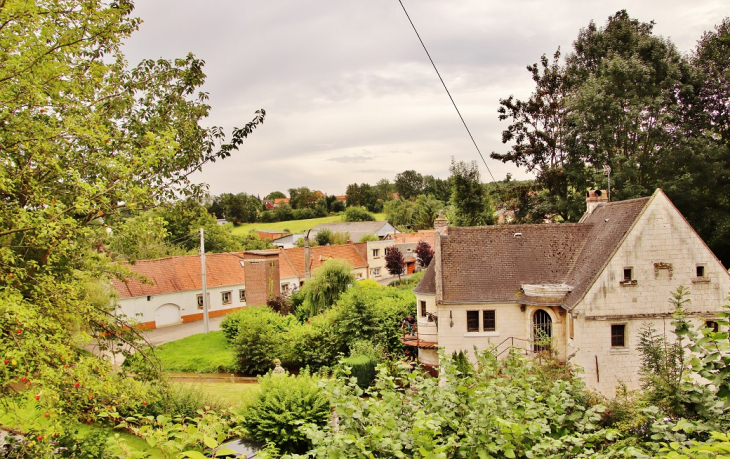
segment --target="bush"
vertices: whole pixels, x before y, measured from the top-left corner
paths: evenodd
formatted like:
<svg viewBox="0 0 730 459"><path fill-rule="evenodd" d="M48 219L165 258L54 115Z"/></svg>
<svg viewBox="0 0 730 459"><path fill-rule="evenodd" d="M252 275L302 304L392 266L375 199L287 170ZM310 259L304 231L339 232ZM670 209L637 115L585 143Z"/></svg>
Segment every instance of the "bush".
<svg viewBox="0 0 730 459"><path fill-rule="evenodd" d="M351 368L351 376L356 377L358 386L364 389L370 386L375 379L377 362L373 357L366 355L355 355L344 359L343 364Z"/></svg>
<svg viewBox="0 0 730 459"><path fill-rule="evenodd" d="M283 316L266 307L250 307L237 312L238 332L233 342L233 346L239 371L248 374L263 374L272 368L272 361L283 351L282 336L290 327L296 323L296 319L292 316Z"/></svg>
<svg viewBox="0 0 730 459"><path fill-rule="evenodd" d="M330 314L325 314L311 318L309 323L291 327L282 341L283 345L282 359L285 366L299 368L308 366L314 371L321 368L334 365L337 361L339 353L343 351L340 337Z"/></svg>
<svg viewBox="0 0 730 459"><path fill-rule="evenodd" d="M245 406L243 411L246 415L244 424L252 440L264 443L272 442L282 453L305 453L311 445L301 428L308 424L314 424L321 427L327 424L330 412L328 400L324 392L306 371L298 376L269 374L259 379L261 387L258 397Z"/></svg>
<svg viewBox="0 0 730 459"><path fill-rule="evenodd" d="M348 207L342 217L344 222L376 221L375 216L362 207Z"/></svg>

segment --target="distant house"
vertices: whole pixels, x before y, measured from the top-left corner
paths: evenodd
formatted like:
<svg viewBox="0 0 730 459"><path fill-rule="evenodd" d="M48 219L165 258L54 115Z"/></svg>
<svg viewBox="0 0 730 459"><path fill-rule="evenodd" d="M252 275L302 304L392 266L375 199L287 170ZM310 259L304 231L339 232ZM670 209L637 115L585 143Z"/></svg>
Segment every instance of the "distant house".
<svg viewBox="0 0 730 459"><path fill-rule="evenodd" d="M543 351L546 337L560 360L582 367L582 377L589 387L611 396L620 383L633 390L639 387L640 354L637 348L641 328L650 323L659 333L670 335L673 307L668 300L680 285L689 288L691 303L686 305L690 320L716 329L718 313L730 288L730 274L660 189L650 197L618 202L607 202L605 191L591 191L587 197L588 210L577 224L506 225L465 228L437 228L434 259L416 289L418 313L418 337L405 343L419 347L419 360L428 365L439 366L437 348L443 348L446 354L463 350L473 358L473 348L486 349L494 345L498 354L513 346L528 354Z"/></svg>
<svg viewBox="0 0 730 459"><path fill-rule="evenodd" d="M376 279L385 279L393 277L385 268L386 264L385 258L388 248L395 247L399 249L403 255L406 266L405 274L412 274L419 268L427 268L418 266L415 249L419 241L426 241L433 249L434 245L435 230L421 230L421 231L410 233L388 233L383 240L377 241L368 241L367 246L368 261L370 272L370 277Z"/></svg>
<svg viewBox="0 0 730 459"><path fill-rule="evenodd" d="M284 204L288 204L290 203L290 199L288 198L275 198L273 202L273 206L276 207L278 207Z"/></svg>
<svg viewBox="0 0 730 459"><path fill-rule="evenodd" d="M135 273L144 276L150 283L143 282L133 276L124 280L113 280L112 284L118 295L116 306L117 312L137 320L142 328L146 329L195 321L203 319L202 275L200 256L180 256L149 260L140 260L136 264L127 266ZM206 269L209 318L225 315L252 304L265 304L269 296L279 295L279 262L278 253L274 251L246 251L248 252L206 254Z"/></svg>
<svg viewBox="0 0 730 459"><path fill-rule="evenodd" d="M298 241L305 236L301 233L294 233L292 234L288 234L284 236L272 240L272 244L278 248L281 248L285 249L292 248L296 247Z"/></svg>
<svg viewBox="0 0 730 459"><path fill-rule="evenodd" d="M338 195L337 197L336 195L336 200L341 202L346 203L346 195Z"/></svg>
<svg viewBox="0 0 730 459"><path fill-rule="evenodd" d="M327 260L334 259L344 260L352 266L352 273L357 280L368 278L368 266L364 243L357 244L333 245L310 247L309 252L309 271L312 276ZM280 277L282 295L287 295L299 288L306 280L305 258L305 248L280 249L280 260L279 264L281 272Z"/></svg>
<svg viewBox="0 0 730 459"><path fill-rule="evenodd" d="M359 242L361 238L367 235L371 235L383 239L387 234L397 232L397 230L389 223L385 221L379 221L375 222L353 222L331 223L325 223L318 225L311 230L310 238L315 236L317 232L327 228L334 233L349 233L351 242Z"/></svg>
<svg viewBox="0 0 730 459"><path fill-rule="evenodd" d="M259 237L263 240L268 240L273 241L282 237L290 235L290 233L285 231L268 231L258 230L257 233Z"/></svg>

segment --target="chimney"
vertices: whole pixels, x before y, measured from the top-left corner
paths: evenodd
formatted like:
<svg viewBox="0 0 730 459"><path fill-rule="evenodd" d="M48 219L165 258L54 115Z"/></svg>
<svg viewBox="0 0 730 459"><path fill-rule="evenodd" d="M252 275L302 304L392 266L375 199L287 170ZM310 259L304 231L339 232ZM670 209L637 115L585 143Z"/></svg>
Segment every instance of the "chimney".
<svg viewBox="0 0 730 459"><path fill-rule="evenodd" d="M439 215L434 222L434 228L436 233L439 234L447 234L448 230L448 221L444 216L440 215Z"/></svg>
<svg viewBox="0 0 730 459"><path fill-rule="evenodd" d="M586 192L587 215L591 214L599 204L606 203L608 202L608 195L606 190L590 190Z"/></svg>
<svg viewBox="0 0 730 459"><path fill-rule="evenodd" d="M244 264L244 273L246 290L247 304L252 305L266 305L269 299L279 296L280 292L279 251L263 251L253 250L243 252Z"/></svg>

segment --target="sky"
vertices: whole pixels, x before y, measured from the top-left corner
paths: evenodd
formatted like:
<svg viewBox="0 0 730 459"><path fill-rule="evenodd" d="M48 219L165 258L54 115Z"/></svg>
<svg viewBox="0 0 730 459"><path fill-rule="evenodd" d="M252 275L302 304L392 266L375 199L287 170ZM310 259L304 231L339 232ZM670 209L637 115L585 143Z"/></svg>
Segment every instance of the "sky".
<svg viewBox="0 0 730 459"><path fill-rule="evenodd" d="M144 59L185 57L190 52L204 60L211 112L205 126L242 127L260 107L267 111L266 120L229 159L206 165L192 180L208 183L211 195L244 192L262 197L271 192L304 186L330 194L344 194L348 183L374 183L385 177L392 182L398 173L409 169L447 179L452 156L456 161L478 161L483 181L502 180L509 173L516 179L530 178L527 172L488 158L491 151L504 152L510 147L501 143L501 134L509 122L498 120L499 99L511 96L526 100L535 87L525 66L537 62L542 54L552 55L558 47L567 54L579 32L592 21L601 27L613 13L625 8L633 19L655 22L654 33L671 39L681 53L690 53L704 32L712 29L730 14L727 0L599 1L402 0L483 155L491 173L486 169L397 0L205 0L137 0L134 14L143 20L139 30L126 42L124 51L131 66Z"/></svg>

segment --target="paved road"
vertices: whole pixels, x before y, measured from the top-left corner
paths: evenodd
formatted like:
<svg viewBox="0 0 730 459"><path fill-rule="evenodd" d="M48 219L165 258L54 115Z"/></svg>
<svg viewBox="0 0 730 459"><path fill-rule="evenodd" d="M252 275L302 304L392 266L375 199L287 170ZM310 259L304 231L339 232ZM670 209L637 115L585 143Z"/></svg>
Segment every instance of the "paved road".
<svg viewBox="0 0 730 459"><path fill-rule="evenodd" d="M196 334L203 333L203 320L177 325L169 326L146 331L144 335L149 342L154 345L158 345L172 341L178 340ZM224 317L209 318L209 331L220 331L220 324Z"/></svg>

